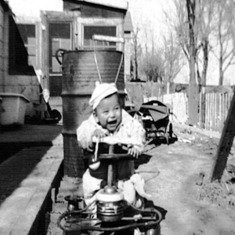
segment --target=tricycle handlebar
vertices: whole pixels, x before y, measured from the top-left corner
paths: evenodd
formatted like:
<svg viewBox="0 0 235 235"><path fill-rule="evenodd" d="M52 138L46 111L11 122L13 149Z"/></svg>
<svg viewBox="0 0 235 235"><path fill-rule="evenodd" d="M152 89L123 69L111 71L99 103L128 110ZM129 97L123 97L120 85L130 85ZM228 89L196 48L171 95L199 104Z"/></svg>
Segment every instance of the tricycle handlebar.
<svg viewBox="0 0 235 235"><path fill-rule="evenodd" d="M122 138L122 139L115 137L111 136L101 137L103 138L98 138L94 136L92 139L93 142L95 143L99 142L100 143L105 143L111 145L117 145L115 144L122 145L136 145L139 143L134 143L136 142L129 138Z"/></svg>

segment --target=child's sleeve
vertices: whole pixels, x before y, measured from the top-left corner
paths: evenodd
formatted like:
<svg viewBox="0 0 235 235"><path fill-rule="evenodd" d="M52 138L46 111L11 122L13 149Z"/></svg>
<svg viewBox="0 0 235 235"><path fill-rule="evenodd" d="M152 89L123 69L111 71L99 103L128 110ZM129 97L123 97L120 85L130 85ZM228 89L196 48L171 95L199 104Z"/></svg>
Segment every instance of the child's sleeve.
<svg viewBox="0 0 235 235"><path fill-rule="evenodd" d="M143 151L144 150L145 140L146 142L145 135L145 131L143 127L140 123L140 122L135 119L133 119L132 123L131 134L132 138L136 144L135 143L135 147L139 149L139 151Z"/></svg>
<svg viewBox="0 0 235 235"><path fill-rule="evenodd" d="M79 127L77 128L76 132L77 136L77 140L80 146L85 149L89 147L88 146L91 141L92 135L95 129L94 125L91 123L89 119L84 121L83 121Z"/></svg>

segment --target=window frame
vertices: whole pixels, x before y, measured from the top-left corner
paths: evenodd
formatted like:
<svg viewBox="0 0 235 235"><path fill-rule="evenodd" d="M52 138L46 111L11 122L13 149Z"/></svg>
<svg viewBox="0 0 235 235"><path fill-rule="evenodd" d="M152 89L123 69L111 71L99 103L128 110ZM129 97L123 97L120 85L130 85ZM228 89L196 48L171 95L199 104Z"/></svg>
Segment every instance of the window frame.
<svg viewBox="0 0 235 235"><path fill-rule="evenodd" d="M101 41L102 42L93 41L93 46L92 43L92 39L90 39L90 45L85 45L85 28L88 27L98 27L102 28L106 27L106 28L110 27L111 28L115 28L115 35L101 34L98 35L110 36L117 37L117 25L98 24L93 24L89 23L91 24L83 24L82 26L83 34L82 32L83 38L83 49L86 50L90 50L95 48L97 50L106 50L104 49L111 50L117 50L117 43L113 42L109 42ZM98 45L99 42L102 45ZM107 44L109 45L104 45Z"/></svg>
<svg viewBox="0 0 235 235"><path fill-rule="evenodd" d="M53 55L53 39L57 39L59 42L59 43L61 46L61 39L64 39L62 38L51 37L51 25L59 24L63 24L64 25L69 24L69 38L68 38L70 46L69 44L69 47L71 48L60 48L60 46L59 46L58 50L59 49L72 50L73 44L73 21L69 20L62 21L62 20L57 21L51 20L48 23L48 58L49 72L50 76L57 76L62 74L61 66L60 66L58 62L58 66L60 69L60 71L54 71L53 68L53 58L56 59L56 55L57 54ZM60 59L61 62L62 60L62 55L58 55L58 56Z"/></svg>

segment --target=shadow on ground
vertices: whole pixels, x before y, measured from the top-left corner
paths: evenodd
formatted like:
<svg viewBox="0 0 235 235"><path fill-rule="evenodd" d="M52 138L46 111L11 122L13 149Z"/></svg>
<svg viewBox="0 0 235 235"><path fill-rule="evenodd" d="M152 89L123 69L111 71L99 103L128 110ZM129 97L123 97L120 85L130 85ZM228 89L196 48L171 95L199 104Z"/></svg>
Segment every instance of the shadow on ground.
<svg viewBox="0 0 235 235"><path fill-rule="evenodd" d="M61 126L46 126L26 125L18 128L1 128L0 137L0 201L0 205L8 197L18 188L23 180L34 170L36 166L41 160L48 150L53 146L53 142L61 133Z"/></svg>
<svg viewBox="0 0 235 235"><path fill-rule="evenodd" d="M17 153L6 160L0 165L0 204L8 197L14 192L14 190L18 188L23 180L35 169L36 165L40 162L42 158L50 147L51 146L40 146L36 147L28 147L24 148ZM18 145L16 149L14 145L10 147L15 150L18 148L22 148Z"/></svg>

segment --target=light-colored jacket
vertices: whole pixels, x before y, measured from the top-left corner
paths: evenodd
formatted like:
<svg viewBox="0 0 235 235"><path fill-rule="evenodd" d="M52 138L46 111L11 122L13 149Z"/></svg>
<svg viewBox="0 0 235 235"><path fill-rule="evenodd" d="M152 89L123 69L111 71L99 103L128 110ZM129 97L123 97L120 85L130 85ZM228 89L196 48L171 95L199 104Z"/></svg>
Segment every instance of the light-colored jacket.
<svg viewBox="0 0 235 235"><path fill-rule="evenodd" d="M113 137L115 137L115 139L121 139L119 140L127 139L140 151L144 151L145 137L145 131L143 127L140 122L131 116L124 110L122 110L122 121L117 130L113 133ZM81 125L78 128L76 132L78 141L83 148L87 146L87 144L91 142L92 136L94 132L97 128L102 129L105 131L99 124L97 124L93 115L91 115L87 120L83 121Z"/></svg>
<svg viewBox="0 0 235 235"><path fill-rule="evenodd" d="M140 175L134 174L134 160L127 160L119 160L116 165L118 173L118 187L123 190L125 200L130 204L134 204L135 200L135 190L142 196L146 196L147 194L142 195L144 191L144 182ZM136 119L131 116L124 110L122 110L122 122L114 133L112 133L112 137L116 139L120 139L122 143L124 139L128 139L128 142L133 144L141 153L144 149L145 139L145 131L141 123ZM91 141L94 131L98 128L105 130L101 126L97 124L93 115L91 115L87 120L83 121L77 130L77 139L79 143L82 147L86 147ZM96 196L95 192L100 189L100 185L102 180L91 175L90 169L87 169L83 176L83 187L84 197L87 204L89 204L95 200L96 200Z"/></svg>

